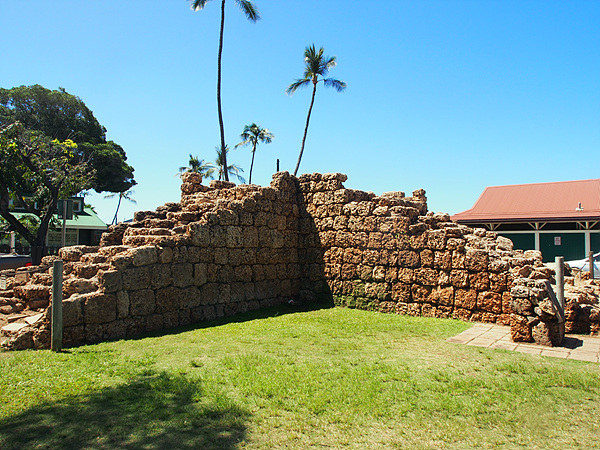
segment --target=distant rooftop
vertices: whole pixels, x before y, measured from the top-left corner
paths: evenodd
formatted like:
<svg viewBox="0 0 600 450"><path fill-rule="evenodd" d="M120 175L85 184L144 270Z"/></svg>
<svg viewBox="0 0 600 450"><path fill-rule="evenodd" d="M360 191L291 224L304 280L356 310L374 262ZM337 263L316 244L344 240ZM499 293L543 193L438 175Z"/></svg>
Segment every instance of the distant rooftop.
<svg viewBox="0 0 600 450"><path fill-rule="evenodd" d="M540 221L579 221L600 220L600 179L586 180L487 187L471 209L453 215L451 219L463 223L484 223L507 222Z"/></svg>
<svg viewBox="0 0 600 450"><path fill-rule="evenodd" d="M72 220L66 220L66 228L89 229L96 230L105 229L108 227L97 215L90 207L84 207L84 211L76 213ZM24 216L31 215L33 214L21 212L11 212L18 219ZM62 219L58 219L58 217L55 213L54 218L60 223L62 223Z"/></svg>

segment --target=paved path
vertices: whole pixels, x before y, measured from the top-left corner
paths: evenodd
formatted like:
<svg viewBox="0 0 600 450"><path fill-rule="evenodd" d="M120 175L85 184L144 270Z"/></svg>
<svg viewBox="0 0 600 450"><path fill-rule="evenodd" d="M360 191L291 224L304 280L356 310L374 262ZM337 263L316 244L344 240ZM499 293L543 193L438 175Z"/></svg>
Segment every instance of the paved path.
<svg viewBox="0 0 600 450"><path fill-rule="evenodd" d="M475 324L472 328L468 329L456 336L447 339L448 342L488 348L515 351L523 353L594 362L600 362L600 338L583 335L566 335L564 339L562 347L548 347L530 343L516 343L511 341L510 336L510 327L491 324Z"/></svg>

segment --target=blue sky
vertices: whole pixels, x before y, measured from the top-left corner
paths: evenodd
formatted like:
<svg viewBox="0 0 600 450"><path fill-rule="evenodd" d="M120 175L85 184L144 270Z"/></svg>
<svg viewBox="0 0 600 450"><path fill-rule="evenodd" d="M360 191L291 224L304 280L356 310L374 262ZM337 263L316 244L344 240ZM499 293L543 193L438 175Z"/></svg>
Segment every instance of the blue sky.
<svg viewBox="0 0 600 450"><path fill-rule="evenodd" d="M314 43L339 62L329 75L349 84L344 94L319 86L300 172L346 172L346 187L376 192L426 190L430 210L454 213L470 208L486 186L596 178L600 177L600 0L496 0L383 0L371 3L334 0L257 0L262 19L252 25L231 1L227 1L223 63L223 108L227 144L234 147L245 124L256 122L276 134L273 143L258 147L252 182L268 186L279 157L281 169L293 172L299 151L311 90L301 90L289 98L286 87L303 73L303 48ZM108 138L122 145L135 169L137 205L125 203L118 218L130 218L135 210L148 210L180 198L178 168L187 164L190 154L213 162L219 137L216 103L216 70L220 1L210 1L202 12L192 12L186 0L105 0L98 2L75 0L0 0L4 39L0 61L0 87L39 84L51 89L63 88L82 99L108 131ZM105 221L110 222L117 202L95 193L88 198ZM251 155L248 148L230 152L229 160L249 171Z"/></svg>

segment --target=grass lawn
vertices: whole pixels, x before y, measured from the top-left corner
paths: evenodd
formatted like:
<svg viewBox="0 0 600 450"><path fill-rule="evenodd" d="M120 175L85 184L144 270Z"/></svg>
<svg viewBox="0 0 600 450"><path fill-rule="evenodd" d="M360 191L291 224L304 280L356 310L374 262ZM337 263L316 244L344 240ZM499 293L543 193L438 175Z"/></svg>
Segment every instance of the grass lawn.
<svg viewBox="0 0 600 450"><path fill-rule="evenodd" d="M390 449L479 449L483 448L596 449L600 448L600 366L596 364L446 343L445 339L471 326L459 321L400 316L338 308L298 311L286 306L144 338L90 345L55 353L44 351L0 352L0 446L1 450L41 448L58 449L303 449L307 448Z"/></svg>

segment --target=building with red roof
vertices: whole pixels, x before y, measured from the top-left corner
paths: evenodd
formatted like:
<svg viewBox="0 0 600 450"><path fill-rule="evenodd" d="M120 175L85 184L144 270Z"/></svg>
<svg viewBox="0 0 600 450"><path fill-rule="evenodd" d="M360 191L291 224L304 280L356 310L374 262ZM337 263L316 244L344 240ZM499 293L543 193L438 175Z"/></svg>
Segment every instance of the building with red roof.
<svg viewBox="0 0 600 450"><path fill-rule="evenodd" d="M487 187L471 209L451 216L456 222L472 226L482 227L514 240L515 248L541 250L545 261L552 261L557 256L564 256L566 260L580 259L586 257L589 251L600 252L600 179Z"/></svg>

